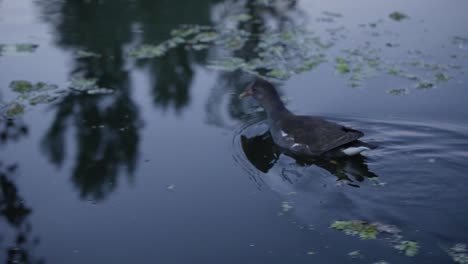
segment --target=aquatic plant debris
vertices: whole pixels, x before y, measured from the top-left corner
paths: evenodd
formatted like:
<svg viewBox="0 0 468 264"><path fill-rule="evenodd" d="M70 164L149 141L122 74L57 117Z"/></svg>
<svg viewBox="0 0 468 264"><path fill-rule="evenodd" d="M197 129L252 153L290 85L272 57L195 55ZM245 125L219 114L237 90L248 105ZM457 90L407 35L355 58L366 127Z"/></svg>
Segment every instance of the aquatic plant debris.
<svg viewBox="0 0 468 264"><path fill-rule="evenodd" d="M17 44L10 44L12 45L4 44L0 44L0 55L7 54L15 54L28 53L32 53L36 51L39 46L40 45L29 43L21 43Z"/></svg>
<svg viewBox="0 0 468 264"><path fill-rule="evenodd" d="M371 239L376 239L378 234L381 233L397 234L401 231L394 226L381 224L382 223L370 223L363 221L355 220L350 221L336 221L330 225L330 228L336 229L342 231L347 235L358 236L362 239L366 240Z"/></svg>
<svg viewBox="0 0 468 264"><path fill-rule="evenodd" d="M409 90L406 88L396 88L394 89L388 90L387 93L391 95L398 96L405 95L409 93Z"/></svg>
<svg viewBox="0 0 468 264"><path fill-rule="evenodd" d="M25 106L19 103L14 103L6 107L5 116L10 118L19 116L20 115L24 114L25 110Z"/></svg>
<svg viewBox="0 0 468 264"><path fill-rule="evenodd" d="M101 57L101 55L97 53L92 52L83 50L80 50L76 52L75 55L78 58L97 58Z"/></svg>
<svg viewBox="0 0 468 264"><path fill-rule="evenodd" d="M466 244L461 243L457 243L459 244L456 244L447 250L446 250L449 255L453 260L455 263L464 264L468 264L468 250Z"/></svg>
<svg viewBox="0 0 468 264"><path fill-rule="evenodd" d="M437 73L435 76L437 81L440 82L445 82L449 81L452 77L449 76L443 73Z"/></svg>
<svg viewBox="0 0 468 264"><path fill-rule="evenodd" d="M132 48L127 55L140 59L158 58L164 56L173 48L182 47L187 50L200 51L212 48L220 49L216 56L210 56L207 67L211 69L226 71L242 71L268 79L283 81L288 79L295 75L314 70L323 63L329 62L334 63L335 72L348 80L348 85L352 87L361 87L366 80L383 73L416 82L412 88L426 89L436 87L424 84L447 82L457 77L453 74L454 67L437 63L428 63L421 59L430 57L419 49L408 50L409 61L396 61L392 58L383 57L384 50L371 42L367 41L354 48L348 48L337 51L332 49L342 39L346 38L346 29L343 25L330 29L325 28L323 34L317 34L304 26L287 23L279 28L267 26L262 32L253 34L238 27L237 23L241 22L250 23L254 18L251 14L241 12L228 16L215 26L201 25L181 25L172 30L168 39L159 43L145 44ZM320 19L331 20L342 17L342 14L324 10ZM390 18L397 21L409 18L407 14L396 11L389 14ZM374 31L380 23L385 23L384 18L373 22L361 24L365 27ZM410 89L390 89L386 92L392 95L406 95ZM385 47L398 48L399 44L391 40L387 40ZM254 5L272 4L272 1L255 1ZM463 43L464 37L454 37L452 42ZM254 47L245 47L248 40L256 42ZM430 76L426 71L434 71ZM245 48L242 52L233 52ZM461 65L459 74L463 74Z"/></svg>
<svg viewBox="0 0 468 264"><path fill-rule="evenodd" d="M409 18L408 15L405 14L397 11L390 13L389 16L390 18L395 21L399 21Z"/></svg>
<svg viewBox="0 0 468 264"><path fill-rule="evenodd" d="M349 256L352 258L358 258L363 257L363 256L359 250L357 250L355 251L349 252L348 255Z"/></svg>
<svg viewBox="0 0 468 264"><path fill-rule="evenodd" d="M17 80L10 82L9 87L15 92L23 94L28 93L42 91L54 90L58 88L58 86L53 84L48 84L43 82L39 82L35 84L30 83L32 82L21 80Z"/></svg>
<svg viewBox="0 0 468 264"><path fill-rule="evenodd" d="M400 244L396 245L395 248L399 250L407 256L410 257L416 256L418 253L420 247L418 243L414 241L404 240L405 241L401 241Z"/></svg>
<svg viewBox="0 0 468 264"><path fill-rule="evenodd" d="M283 212L287 212L291 210L292 208L293 210L293 207L289 202L285 201L281 203L283 204L281 205L282 209Z"/></svg>
<svg viewBox="0 0 468 264"><path fill-rule="evenodd" d="M70 80L69 84L69 88L75 91L86 93L90 95L103 94L109 94L114 92L114 90L112 89L100 87L97 84L97 79L93 78L74 77Z"/></svg>

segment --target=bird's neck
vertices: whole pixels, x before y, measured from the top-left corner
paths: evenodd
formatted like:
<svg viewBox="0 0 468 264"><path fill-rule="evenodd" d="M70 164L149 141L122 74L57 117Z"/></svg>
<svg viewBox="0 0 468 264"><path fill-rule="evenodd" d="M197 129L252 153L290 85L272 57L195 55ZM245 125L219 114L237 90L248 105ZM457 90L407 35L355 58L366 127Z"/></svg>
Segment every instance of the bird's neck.
<svg viewBox="0 0 468 264"><path fill-rule="evenodd" d="M269 118L274 120L277 119L284 117L286 115L290 115L291 113L285 106L283 102L278 98L274 100L267 102L269 103L263 104L263 108L264 108Z"/></svg>

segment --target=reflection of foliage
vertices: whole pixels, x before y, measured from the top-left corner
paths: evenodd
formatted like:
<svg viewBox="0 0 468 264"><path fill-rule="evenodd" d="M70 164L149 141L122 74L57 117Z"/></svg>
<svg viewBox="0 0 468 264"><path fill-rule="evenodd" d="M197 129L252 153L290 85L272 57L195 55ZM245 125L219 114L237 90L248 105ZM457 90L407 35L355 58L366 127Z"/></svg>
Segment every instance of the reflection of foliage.
<svg viewBox="0 0 468 264"><path fill-rule="evenodd" d="M127 93L127 87L121 87L120 92L115 97L107 96L89 97L85 95L68 95L57 105L58 109L56 117L43 141L44 149L54 163L60 165L63 161L65 153L65 133L70 122L78 129L77 134L78 153L72 180L79 187L82 198L102 199L116 187L118 174L120 165L126 167L129 174L134 171L138 146L138 126L139 122L136 107Z"/></svg>
<svg viewBox="0 0 468 264"><path fill-rule="evenodd" d="M31 225L26 221L32 210L26 206L22 198L19 196L17 188L14 182L11 178L17 169L16 165L5 166L0 161L0 217L5 219L10 226L16 230L16 237L13 245L9 245L6 249L6 258L5 263L42 263L42 260L35 260L31 254L32 246L36 246L39 240L35 239L31 241Z"/></svg>
<svg viewBox="0 0 468 264"><path fill-rule="evenodd" d="M7 141L16 141L22 137L28 134L28 127L19 119L1 119L0 117L0 144L5 144L9 142Z"/></svg>

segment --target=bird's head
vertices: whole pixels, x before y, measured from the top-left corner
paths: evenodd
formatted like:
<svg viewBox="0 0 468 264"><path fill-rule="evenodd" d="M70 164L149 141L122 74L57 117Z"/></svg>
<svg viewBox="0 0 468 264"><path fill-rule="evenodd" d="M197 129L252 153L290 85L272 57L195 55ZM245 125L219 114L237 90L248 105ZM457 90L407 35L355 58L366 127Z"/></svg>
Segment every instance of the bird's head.
<svg viewBox="0 0 468 264"><path fill-rule="evenodd" d="M265 80L260 78L256 78L253 82L249 84L245 90L239 96L240 99L251 96L257 101L264 106L269 102L274 102L280 100L280 98L277 91L273 84Z"/></svg>

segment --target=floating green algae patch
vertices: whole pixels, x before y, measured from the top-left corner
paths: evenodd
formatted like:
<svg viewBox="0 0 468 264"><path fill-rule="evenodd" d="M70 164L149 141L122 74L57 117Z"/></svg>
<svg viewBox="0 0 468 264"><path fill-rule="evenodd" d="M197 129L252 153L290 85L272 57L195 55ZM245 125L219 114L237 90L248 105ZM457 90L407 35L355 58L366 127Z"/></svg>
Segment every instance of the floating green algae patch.
<svg viewBox="0 0 468 264"><path fill-rule="evenodd" d="M130 56L138 58L149 58L160 57L166 53L167 49L167 47L163 45L143 45L139 47L134 49L128 53L129 55Z"/></svg>
<svg viewBox="0 0 468 264"><path fill-rule="evenodd" d="M49 84L43 82L39 82L35 84L30 83L32 82L21 80L17 80L10 82L10 83L9 87L15 92L23 94L27 93L44 91L53 90L57 89L59 87L57 85Z"/></svg>
<svg viewBox="0 0 468 264"><path fill-rule="evenodd" d="M395 248L397 249L406 255L406 256L411 257L415 256L418 254L420 246L419 245L417 242L413 241L403 240L405 241L401 241L400 244L396 245Z"/></svg>
<svg viewBox="0 0 468 264"><path fill-rule="evenodd" d="M92 52L83 50L80 50L76 52L75 55L78 58L97 58L101 57L101 55L97 53Z"/></svg>
<svg viewBox="0 0 468 264"><path fill-rule="evenodd" d="M339 57L339 58L336 59L336 63L335 68L338 73L343 74L349 73L351 71L347 61L344 59Z"/></svg>
<svg viewBox="0 0 468 264"><path fill-rule="evenodd" d="M19 116L23 114L24 114L25 110L25 106L19 103L14 103L6 107L5 116L10 118Z"/></svg>
<svg viewBox="0 0 468 264"><path fill-rule="evenodd" d="M452 258L455 263L464 264L468 264L468 250L466 244L459 243L457 244L447 250L447 252L451 258Z"/></svg>
<svg viewBox="0 0 468 264"><path fill-rule="evenodd" d="M382 223L370 223L363 221L355 220L350 221L336 221L330 225L330 228L336 229L341 231L348 235L358 236L362 239L366 240L371 239L376 239L379 233L397 234L401 231L394 226L381 224Z"/></svg>
<svg viewBox="0 0 468 264"><path fill-rule="evenodd" d="M421 89L430 89L435 87L435 85L433 83L429 82L421 82L417 84L416 88Z"/></svg>
<svg viewBox="0 0 468 264"><path fill-rule="evenodd" d="M390 18L395 21L399 21L409 18L406 14L396 11L389 14L389 16Z"/></svg>
<svg viewBox="0 0 468 264"><path fill-rule="evenodd" d="M114 90L112 89L107 88L99 87L97 83L98 80L94 78L73 77L70 81L69 86L70 89L92 95L99 94L109 94L114 92Z"/></svg>
<svg viewBox="0 0 468 264"><path fill-rule="evenodd" d="M440 82L446 82L450 80L451 78L451 77L443 73L437 73L435 76L437 81Z"/></svg>
<svg viewBox="0 0 468 264"><path fill-rule="evenodd" d="M7 54L12 54L27 53L31 53L35 52L39 45L30 43L20 43L18 44L14 44L10 45L4 44L0 44L0 55Z"/></svg>

